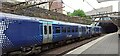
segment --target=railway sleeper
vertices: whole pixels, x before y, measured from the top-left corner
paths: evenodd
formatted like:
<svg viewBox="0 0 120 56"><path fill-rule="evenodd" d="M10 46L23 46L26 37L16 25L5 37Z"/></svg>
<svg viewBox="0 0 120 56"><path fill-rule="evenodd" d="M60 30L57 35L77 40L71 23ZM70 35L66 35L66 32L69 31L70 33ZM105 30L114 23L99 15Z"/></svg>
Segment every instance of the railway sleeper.
<svg viewBox="0 0 120 56"><path fill-rule="evenodd" d="M19 51L17 51L11 52L4 56L24 56L28 55L39 54L41 51L41 47L35 47L35 46L31 48L30 47L28 48L23 48ZM29 50L29 51L28 52L28 50Z"/></svg>

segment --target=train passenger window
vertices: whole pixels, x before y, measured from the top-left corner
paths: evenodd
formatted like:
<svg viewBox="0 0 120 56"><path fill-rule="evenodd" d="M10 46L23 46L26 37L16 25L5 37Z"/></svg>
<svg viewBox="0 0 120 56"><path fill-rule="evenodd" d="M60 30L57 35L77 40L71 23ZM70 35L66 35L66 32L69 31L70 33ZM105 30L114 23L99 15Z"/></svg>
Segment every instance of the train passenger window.
<svg viewBox="0 0 120 56"><path fill-rule="evenodd" d="M51 34L51 26L49 26L49 34Z"/></svg>
<svg viewBox="0 0 120 56"><path fill-rule="evenodd" d="M78 28L75 28L75 32L78 32Z"/></svg>
<svg viewBox="0 0 120 56"><path fill-rule="evenodd" d="M56 33L60 33L60 27L55 27L56 31Z"/></svg>
<svg viewBox="0 0 120 56"><path fill-rule="evenodd" d="M85 28L83 26L82 28L82 32L85 32Z"/></svg>
<svg viewBox="0 0 120 56"><path fill-rule="evenodd" d="M83 29L79 28L79 31L82 32L82 30Z"/></svg>
<svg viewBox="0 0 120 56"><path fill-rule="evenodd" d="M66 27L62 27L62 32L66 33L64 32L66 32Z"/></svg>
<svg viewBox="0 0 120 56"><path fill-rule="evenodd" d="M69 26L67 32L70 32L70 28Z"/></svg>
<svg viewBox="0 0 120 56"><path fill-rule="evenodd" d="M74 28L72 28L72 32L74 32Z"/></svg>
<svg viewBox="0 0 120 56"><path fill-rule="evenodd" d="M85 28L81 29L84 31L82 32L85 32Z"/></svg>
<svg viewBox="0 0 120 56"><path fill-rule="evenodd" d="M44 29L44 34L47 34L47 26L45 24Z"/></svg>

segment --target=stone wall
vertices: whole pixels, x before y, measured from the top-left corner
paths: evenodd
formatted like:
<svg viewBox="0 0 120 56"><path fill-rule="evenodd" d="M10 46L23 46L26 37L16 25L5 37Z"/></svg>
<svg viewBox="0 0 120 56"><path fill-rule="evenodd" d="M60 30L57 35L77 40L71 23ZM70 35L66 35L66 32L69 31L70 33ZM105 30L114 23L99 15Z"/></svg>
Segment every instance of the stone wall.
<svg viewBox="0 0 120 56"><path fill-rule="evenodd" d="M79 17L72 17L59 13L58 13L51 11L41 8L35 7L30 7L28 8L23 6L13 7L10 6L14 4L3 3L3 7L1 11L3 12L16 14L21 15L30 16L34 17L38 17L47 19L51 19L56 20L70 22L78 23L87 24L91 24L91 20L87 20L83 18ZM26 8L24 9L20 9L21 8ZM18 7L19 9L17 9Z"/></svg>

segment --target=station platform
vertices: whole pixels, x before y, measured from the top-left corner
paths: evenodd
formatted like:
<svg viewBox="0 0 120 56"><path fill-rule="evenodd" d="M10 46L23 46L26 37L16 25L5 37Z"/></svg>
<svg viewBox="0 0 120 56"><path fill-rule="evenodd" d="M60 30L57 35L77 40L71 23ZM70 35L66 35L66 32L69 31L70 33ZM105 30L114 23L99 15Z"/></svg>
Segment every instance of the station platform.
<svg viewBox="0 0 120 56"><path fill-rule="evenodd" d="M119 39L117 33L111 33L109 34L108 34L97 39L86 44L71 51L65 54L65 55L72 54L118 54L118 43L119 45L118 40Z"/></svg>

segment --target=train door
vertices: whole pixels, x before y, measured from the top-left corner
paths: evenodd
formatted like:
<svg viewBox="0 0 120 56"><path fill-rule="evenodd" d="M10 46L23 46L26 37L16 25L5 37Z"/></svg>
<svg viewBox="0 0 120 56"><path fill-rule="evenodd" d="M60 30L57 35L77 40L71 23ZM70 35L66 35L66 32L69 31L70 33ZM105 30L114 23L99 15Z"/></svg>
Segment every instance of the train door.
<svg viewBox="0 0 120 56"><path fill-rule="evenodd" d="M52 33L53 35L52 31L53 33L52 27L52 23L50 22L44 22L43 25L43 43L47 43L52 42L52 36L53 38Z"/></svg>
<svg viewBox="0 0 120 56"><path fill-rule="evenodd" d="M91 31L93 36L94 33L94 26L92 26L92 27Z"/></svg>
<svg viewBox="0 0 120 56"><path fill-rule="evenodd" d="M88 36L89 32L89 27L86 26L86 33Z"/></svg>
<svg viewBox="0 0 120 56"><path fill-rule="evenodd" d="M81 37L82 31L82 27L81 26L77 27L79 28L79 37Z"/></svg>
<svg viewBox="0 0 120 56"><path fill-rule="evenodd" d="M48 42L52 42L53 34L52 23L50 22L48 22L48 38L49 36Z"/></svg>

